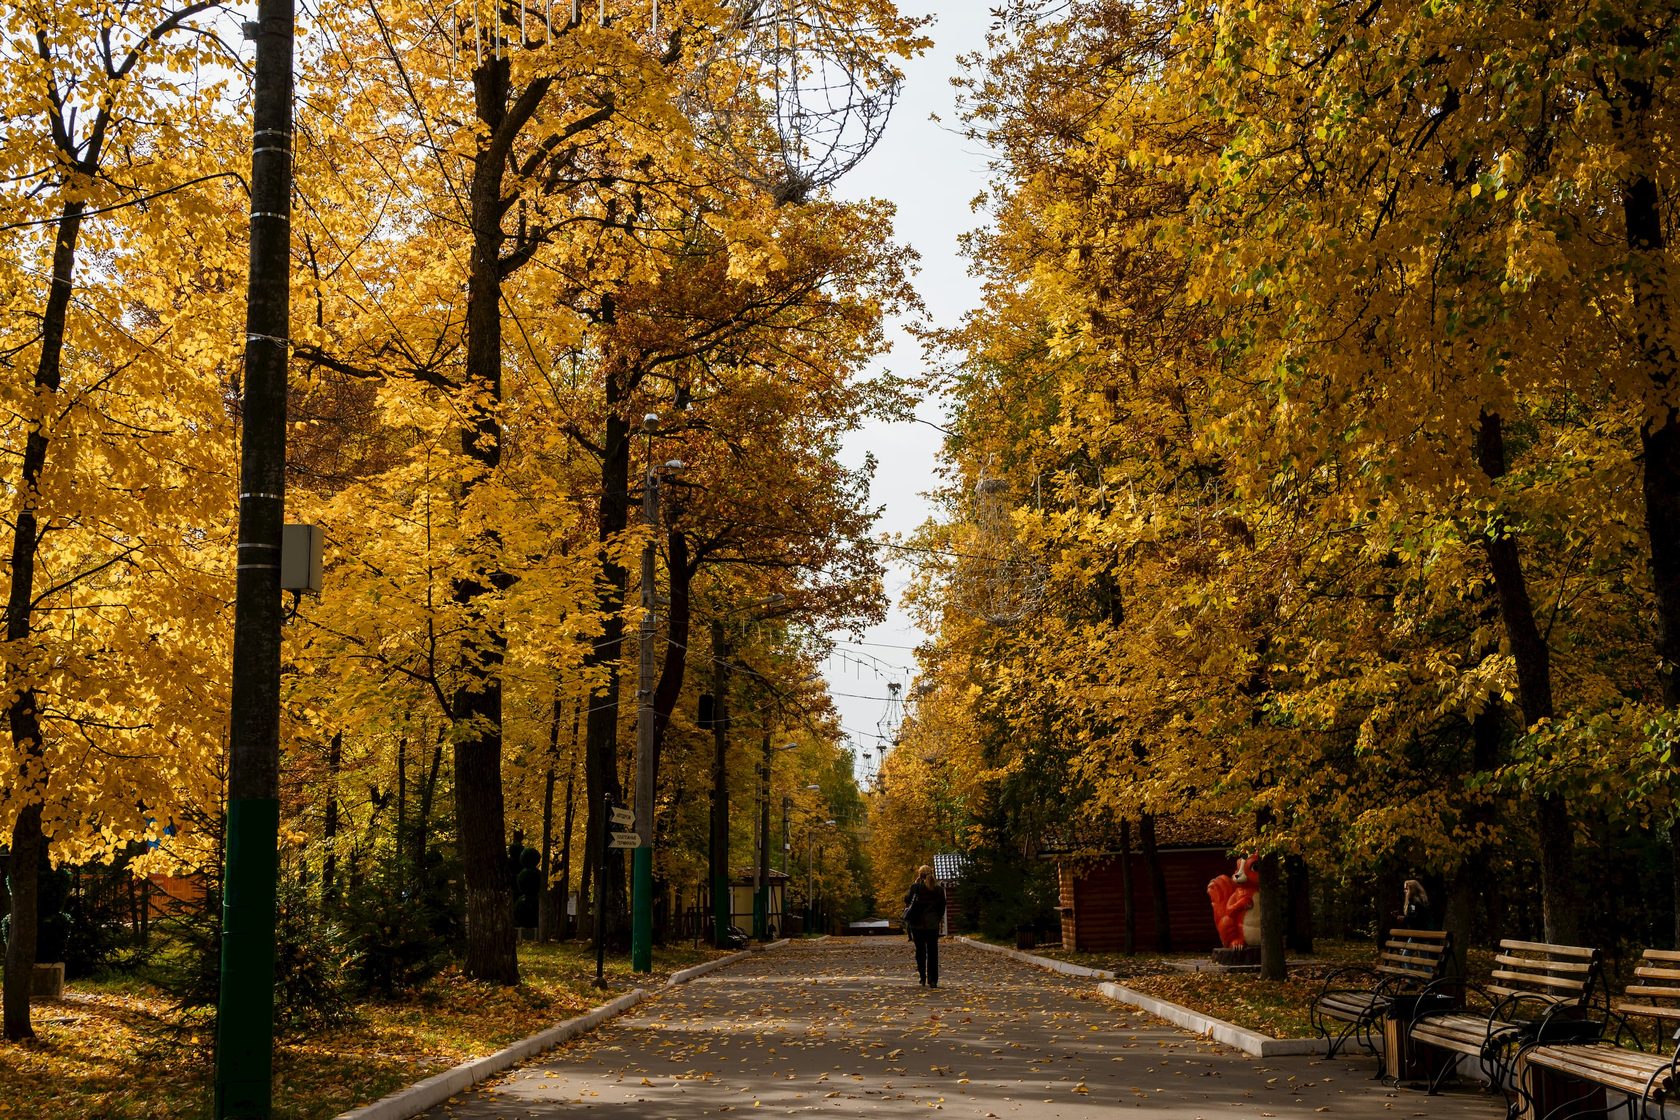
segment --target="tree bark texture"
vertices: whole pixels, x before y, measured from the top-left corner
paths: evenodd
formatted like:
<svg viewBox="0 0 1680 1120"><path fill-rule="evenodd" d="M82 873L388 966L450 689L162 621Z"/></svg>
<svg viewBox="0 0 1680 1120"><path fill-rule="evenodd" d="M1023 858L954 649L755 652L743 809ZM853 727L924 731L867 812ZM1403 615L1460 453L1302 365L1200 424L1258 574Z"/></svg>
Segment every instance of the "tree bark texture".
<svg viewBox="0 0 1680 1120"><path fill-rule="evenodd" d="M1309 866L1301 856L1292 855L1283 860L1287 881L1287 925L1286 946L1289 951L1301 954L1311 954L1314 950L1314 929L1312 917L1311 878Z"/></svg>
<svg viewBox="0 0 1680 1120"><path fill-rule="evenodd" d="M1516 538L1502 528L1488 536L1483 544L1493 579L1507 642L1517 669L1520 705L1526 727L1554 716L1549 645L1537 622ZM1567 804L1561 795L1544 793L1535 798L1536 826L1541 866L1544 939L1553 943L1576 944L1580 935L1579 895L1575 869L1574 834ZM1478 465L1489 479L1496 481L1505 475L1507 467L1502 421L1498 413L1482 412L1476 436Z"/></svg>
<svg viewBox="0 0 1680 1120"><path fill-rule="evenodd" d="M336 902L338 886L336 877L337 863L336 844L339 830L340 806L337 794L339 774L342 762L342 732L335 732L329 741L327 762L328 774L328 785L323 827L323 842L325 850L322 873L322 902L330 904ZM402 809L399 804L399 818Z"/></svg>
<svg viewBox="0 0 1680 1120"><path fill-rule="evenodd" d="M577 720L574 714L573 742L574 748L569 762L565 789L561 846L558 876L559 892L553 903L556 914L552 927L560 938L570 935L570 919L567 909L570 893L572 837L575 819L575 780L578 762L576 747ZM579 914L586 912L580 905Z"/></svg>
<svg viewBox="0 0 1680 1120"><path fill-rule="evenodd" d="M1123 952L1128 956L1135 956L1137 945L1137 920L1134 877L1131 862L1132 849L1131 836L1131 820L1123 817L1120 822L1120 858L1123 898ZM1078 946L1074 944L1073 949L1078 950Z"/></svg>
<svg viewBox="0 0 1680 1120"><path fill-rule="evenodd" d="M537 923L537 938L540 943L552 940L552 906L553 890L551 880L551 862L553 831L553 806L556 781L556 774L552 761L545 772L544 793L542 814L539 870L541 879L538 898Z"/></svg>
<svg viewBox="0 0 1680 1120"><path fill-rule="evenodd" d="M1642 483L1651 575L1657 610L1657 666L1664 708L1680 710L1680 412L1674 395L1680 369L1667 302L1671 272L1663 220L1665 198L1651 170L1656 164L1651 120L1655 93L1649 79L1629 75L1620 81L1624 102L1616 116L1632 170L1621 190L1634 318L1635 347L1653 396L1641 430L1643 470ZM1673 863L1674 933L1680 945L1680 810L1671 809L1676 815L1669 828ZM1623 33L1631 56L1642 57L1652 46L1643 34L1631 30ZM1680 791L1674 791L1670 799L1680 805Z"/></svg>
<svg viewBox="0 0 1680 1120"><path fill-rule="evenodd" d="M473 622L462 645L460 683L451 697L456 825L466 899L466 943L462 970L470 978L512 985L518 981L515 933L510 908L512 881L506 858L506 836L501 766L504 635L488 603L502 581L495 573L457 578L452 595ZM476 115L487 130L475 155L469 193L471 239L466 326L466 377L469 394L480 403L468 413L460 434L463 454L483 472L463 481L461 499L464 507L480 480L494 473L501 461L502 339L501 329L503 168L520 122L508 121L509 63L505 57L489 57L473 71Z"/></svg>
<svg viewBox="0 0 1680 1120"><path fill-rule="evenodd" d="M1261 922L1261 978L1268 980L1280 981L1287 978L1286 949L1288 902L1288 892L1283 873L1283 859L1274 852L1260 857L1257 865L1261 887L1258 898Z"/></svg>
<svg viewBox="0 0 1680 1120"><path fill-rule="evenodd" d="M25 802L13 829L11 872L9 878L11 928L0 991L0 1015L6 1040L15 1041L34 1037L30 1013L30 996L35 960L37 925L36 863L43 845L41 800L46 790L45 750L35 690L23 680L8 708L8 727L23 760L14 788ZM26 650L32 630L35 570L42 527L38 519L39 486L45 470L50 440L41 417L34 417L25 441L6 601L5 635L8 646L17 653ZM50 287L42 319L41 348L33 383L38 399L60 391L67 314L71 299L84 204L78 201L65 205L57 223Z"/></svg>
<svg viewBox="0 0 1680 1120"><path fill-rule="evenodd" d="M1157 950L1163 954L1174 952L1174 946L1170 921L1170 900L1156 836L1156 822L1153 814L1142 814L1139 823L1140 843L1150 881L1153 909L1157 932Z"/></svg>

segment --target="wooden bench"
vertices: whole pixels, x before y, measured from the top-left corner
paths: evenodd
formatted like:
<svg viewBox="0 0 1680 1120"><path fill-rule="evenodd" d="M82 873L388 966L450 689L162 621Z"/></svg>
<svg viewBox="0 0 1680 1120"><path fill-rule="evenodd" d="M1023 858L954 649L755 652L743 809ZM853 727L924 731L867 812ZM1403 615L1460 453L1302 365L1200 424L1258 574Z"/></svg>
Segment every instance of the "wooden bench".
<svg viewBox="0 0 1680 1120"><path fill-rule="evenodd" d="M1463 985L1467 995L1465 1007L1423 1012L1410 1023L1407 1034L1408 1048L1431 1047L1476 1058L1493 1089L1507 1090L1514 1053L1522 1043L1539 1036L1548 1025L1584 1019L1601 983L1602 957L1597 949L1502 939L1489 986ZM1446 1060L1429 1080L1428 1092L1435 1093L1458 1063ZM1447 995L1455 981L1438 981L1426 988L1419 1003L1423 1005L1435 994ZM1470 996L1485 1005L1485 1011L1472 1009Z"/></svg>
<svg viewBox="0 0 1680 1120"><path fill-rule="evenodd" d="M1543 1035L1522 1048L1517 1055L1518 1115L1534 1120L1565 1117L1588 1108L1605 1114L1602 1090L1593 1099L1548 1084L1558 1078L1625 1095L1630 1117L1644 1117L1648 1105L1660 1106L1680 1084L1680 1049L1669 1050L1664 1035L1664 1022L1680 1022L1680 952L1648 949L1635 971L1635 980L1612 1006L1610 1019L1602 1025L1602 1038L1592 1041L1550 1041ZM1654 1025L1654 1047L1649 1051L1631 1048L1623 1043L1642 1046L1635 1024L1646 1021Z"/></svg>
<svg viewBox="0 0 1680 1120"><path fill-rule="evenodd" d="M1314 1029L1328 1042L1326 1057L1331 1059L1351 1040L1380 1055L1375 1034L1378 1023L1394 997L1416 994L1444 977L1451 955L1451 935L1445 932L1392 929L1379 949L1376 965L1338 968L1327 976L1308 1013Z"/></svg>

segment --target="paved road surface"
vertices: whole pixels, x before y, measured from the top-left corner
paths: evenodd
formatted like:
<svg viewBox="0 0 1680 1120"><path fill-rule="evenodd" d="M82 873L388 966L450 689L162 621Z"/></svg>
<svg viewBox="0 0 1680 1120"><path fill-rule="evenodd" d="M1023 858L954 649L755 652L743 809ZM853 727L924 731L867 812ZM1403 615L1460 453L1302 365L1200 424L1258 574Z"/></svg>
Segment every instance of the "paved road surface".
<svg viewBox="0 0 1680 1120"><path fill-rule="evenodd" d="M937 1109L975 1120L1088 1120L1095 1117L1198 1118L1414 1117L1497 1120L1504 1108L1487 1096L1459 1093L1430 1098L1419 1092L1389 1090L1372 1080L1375 1060L1253 1059L1096 996L1093 983L1042 972L1003 956L944 942L940 989L917 985L910 944L886 937L789 945L754 956L646 1001L625 1016L478 1091L454 1099L428 1114L430 1120L519 1120L567 1116L568 1120L765 1119L787 1115L922 1117Z"/></svg>

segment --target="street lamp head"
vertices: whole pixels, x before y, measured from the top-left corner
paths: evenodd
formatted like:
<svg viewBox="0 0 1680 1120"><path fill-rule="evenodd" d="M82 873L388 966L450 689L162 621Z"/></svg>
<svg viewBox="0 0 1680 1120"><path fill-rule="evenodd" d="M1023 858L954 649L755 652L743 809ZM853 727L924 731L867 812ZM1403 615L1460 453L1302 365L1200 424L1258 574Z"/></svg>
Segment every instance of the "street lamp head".
<svg viewBox="0 0 1680 1120"><path fill-rule="evenodd" d="M651 434L657 431L660 425L660 418L658 414L649 412L642 419L642 428L644 432Z"/></svg>
<svg viewBox="0 0 1680 1120"><path fill-rule="evenodd" d="M664 465L665 470L672 472L679 472L685 469L685 463L679 459L673 459L667 461Z"/></svg>
<svg viewBox="0 0 1680 1120"><path fill-rule="evenodd" d="M782 750L790 750L796 748L799 744L795 742L790 742L783 745Z"/></svg>
<svg viewBox="0 0 1680 1120"><path fill-rule="evenodd" d="M824 821L824 826L832 827L836 825L836 820L830 819Z"/></svg>
<svg viewBox="0 0 1680 1120"><path fill-rule="evenodd" d="M810 791L819 791L823 788L818 784L812 783L804 786L803 789Z"/></svg>

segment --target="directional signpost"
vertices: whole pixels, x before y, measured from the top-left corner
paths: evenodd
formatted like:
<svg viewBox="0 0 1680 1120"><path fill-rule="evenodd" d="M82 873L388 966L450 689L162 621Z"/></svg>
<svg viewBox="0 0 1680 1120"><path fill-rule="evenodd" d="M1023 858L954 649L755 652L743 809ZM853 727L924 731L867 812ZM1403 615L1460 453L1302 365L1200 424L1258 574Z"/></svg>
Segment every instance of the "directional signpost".
<svg viewBox="0 0 1680 1120"><path fill-rule="evenodd" d="M609 849L633 849L641 846L641 839L638 833L633 831L614 831L609 834ZM614 829L634 829L636 821L635 815L632 810L621 808L612 808L610 815L610 827Z"/></svg>
<svg viewBox="0 0 1680 1120"><path fill-rule="evenodd" d="M606 818L602 838L601 858L597 866L597 906L596 915L597 987L604 987L605 897L605 880L606 852L611 849L635 849L640 847L641 839L638 833L620 829L633 829L637 820L633 810L614 806L610 796L605 799Z"/></svg>

